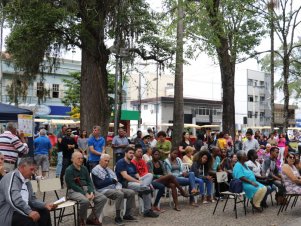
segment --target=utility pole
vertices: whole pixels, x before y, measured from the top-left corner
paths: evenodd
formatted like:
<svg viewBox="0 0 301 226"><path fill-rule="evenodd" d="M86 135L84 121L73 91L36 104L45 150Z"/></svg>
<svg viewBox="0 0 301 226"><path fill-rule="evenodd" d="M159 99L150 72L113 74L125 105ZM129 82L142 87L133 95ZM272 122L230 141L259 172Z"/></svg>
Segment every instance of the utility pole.
<svg viewBox="0 0 301 226"><path fill-rule="evenodd" d="M114 87L115 85L115 90L114 107L114 136L118 135L117 134L119 125L118 124L118 76L119 78L118 74L119 72L118 68L119 62L118 64L119 57L117 53L115 56L116 63L115 70L115 82Z"/></svg>
<svg viewBox="0 0 301 226"><path fill-rule="evenodd" d="M155 130L157 133L158 129L158 104L159 106L158 99L158 85L159 69L159 64L157 61L157 67L156 82L156 103L155 107L156 107L155 109L156 113L155 111L156 117L156 125ZM161 69L160 72L161 74Z"/></svg>
<svg viewBox="0 0 301 226"><path fill-rule="evenodd" d="M142 122L141 117L141 101L142 103L141 96L141 72L139 72L139 77L138 92L138 102L139 100L138 106L139 116L138 125L138 129L140 129L141 125L141 120Z"/></svg>

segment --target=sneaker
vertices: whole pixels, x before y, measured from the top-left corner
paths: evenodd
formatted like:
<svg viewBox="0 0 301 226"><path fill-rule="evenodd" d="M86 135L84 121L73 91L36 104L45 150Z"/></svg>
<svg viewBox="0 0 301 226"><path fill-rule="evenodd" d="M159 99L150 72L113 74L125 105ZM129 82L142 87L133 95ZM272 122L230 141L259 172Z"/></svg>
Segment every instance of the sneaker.
<svg viewBox="0 0 301 226"><path fill-rule="evenodd" d="M123 216L123 218L124 221L138 222L138 220L132 216L130 215L127 215Z"/></svg>
<svg viewBox="0 0 301 226"><path fill-rule="evenodd" d="M124 224L121 217L115 217L115 224L121 226L125 225Z"/></svg>
<svg viewBox="0 0 301 226"><path fill-rule="evenodd" d="M156 213L151 210L147 210L149 211L144 212L144 217L156 218L160 215Z"/></svg>

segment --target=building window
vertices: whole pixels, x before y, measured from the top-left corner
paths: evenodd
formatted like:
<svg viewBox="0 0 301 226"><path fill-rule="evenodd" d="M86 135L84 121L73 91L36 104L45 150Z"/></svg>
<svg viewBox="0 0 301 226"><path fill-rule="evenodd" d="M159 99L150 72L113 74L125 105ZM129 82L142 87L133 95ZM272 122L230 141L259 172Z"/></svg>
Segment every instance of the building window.
<svg viewBox="0 0 301 226"><path fill-rule="evenodd" d="M52 87L52 97L55 98L59 98L59 84L53 84Z"/></svg>
<svg viewBox="0 0 301 226"><path fill-rule="evenodd" d="M39 97L43 96L44 87L44 83L42 82L38 82L37 85L37 96Z"/></svg>
<svg viewBox="0 0 301 226"><path fill-rule="evenodd" d="M258 116L258 112L255 112L254 117L257 118Z"/></svg>
<svg viewBox="0 0 301 226"><path fill-rule="evenodd" d="M254 102L258 102L258 96L255 96L255 98Z"/></svg>
<svg viewBox="0 0 301 226"><path fill-rule="evenodd" d="M144 110L148 110L148 105L144 105Z"/></svg>
<svg viewBox="0 0 301 226"><path fill-rule="evenodd" d="M264 81L260 81L260 85L263 89L264 87L265 82Z"/></svg>
<svg viewBox="0 0 301 226"><path fill-rule="evenodd" d="M265 102L265 96L260 96L260 101L261 103Z"/></svg>
<svg viewBox="0 0 301 226"><path fill-rule="evenodd" d="M258 81L256 80L254 80L254 84L253 84L256 88L258 84Z"/></svg>
<svg viewBox="0 0 301 226"><path fill-rule="evenodd" d="M253 80L252 79L248 79L248 86L253 86Z"/></svg>
<svg viewBox="0 0 301 226"><path fill-rule="evenodd" d="M169 88L172 88L173 87L173 83L168 83L165 85Z"/></svg>
<svg viewBox="0 0 301 226"><path fill-rule="evenodd" d="M254 102L254 99L252 95L248 95L248 102Z"/></svg>
<svg viewBox="0 0 301 226"><path fill-rule="evenodd" d="M252 111L248 111L248 118L252 118Z"/></svg>

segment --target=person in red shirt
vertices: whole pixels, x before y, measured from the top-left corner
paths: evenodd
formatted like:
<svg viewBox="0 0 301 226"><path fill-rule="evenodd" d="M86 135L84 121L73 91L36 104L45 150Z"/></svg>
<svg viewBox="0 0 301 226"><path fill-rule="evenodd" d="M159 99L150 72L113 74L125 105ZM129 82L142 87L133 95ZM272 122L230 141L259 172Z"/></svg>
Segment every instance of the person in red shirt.
<svg viewBox="0 0 301 226"><path fill-rule="evenodd" d="M142 157L143 155L143 153L142 148L140 144L136 144L138 145L135 145L135 152L134 157L131 161L136 167L138 173L140 177L142 177L149 173L148 170L148 168L145 162Z"/></svg>

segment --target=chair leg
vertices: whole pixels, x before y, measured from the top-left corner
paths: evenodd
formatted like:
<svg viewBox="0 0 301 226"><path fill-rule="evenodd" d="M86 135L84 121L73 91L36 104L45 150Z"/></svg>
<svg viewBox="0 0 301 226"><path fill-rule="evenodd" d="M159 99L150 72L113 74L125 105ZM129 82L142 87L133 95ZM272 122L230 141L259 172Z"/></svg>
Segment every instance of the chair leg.
<svg viewBox="0 0 301 226"><path fill-rule="evenodd" d="M229 198L229 196L228 194L223 208L223 213L224 211L226 206Z"/></svg>
<svg viewBox="0 0 301 226"><path fill-rule="evenodd" d="M220 199L218 198L214 209L213 214L214 215L218 204Z"/></svg>
<svg viewBox="0 0 301 226"><path fill-rule="evenodd" d="M56 210L52 211L54 212L54 226L56 226Z"/></svg>
<svg viewBox="0 0 301 226"><path fill-rule="evenodd" d="M237 219L237 206L236 208L237 200L237 195L235 195L234 198L234 207L236 219Z"/></svg>
<svg viewBox="0 0 301 226"><path fill-rule="evenodd" d="M287 206L288 207L291 200L293 196L289 196L288 202L286 203L285 201L286 206L285 207L285 212L287 210Z"/></svg>
<svg viewBox="0 0 301 226"><path fill-rule="evenodd" d="M298 195L295 196L292 206L291 207L291 208L295 207L296 204L298 199Z"/></svg>
<svg viewBox="0 0 301 226"><path fill-rule="evenodd" d="M45 202L45 198L46 192L44 192L43 195L43 202Z"/></svg>
<svg viewBox="0 0 301 226"><path fill-rule="evenodd" d="M74 204L73 208L73 212L74 222L74 226L77 226L77 222L78 220L76 218L76 209Z"/></svg>
<svg viewBox="0 0 301 226"><path fill-rule="evenodd" d="M246 198L244 194L243 198L243 202L245 215L245 217L247 212L246 211Z"/></svg>
<svg viewBox="0 0 301 226"><path fill-rule="evenodd" d="M272 205L273 207L273 201L272 194L271 192L270 197Z"/></svg>
<svg viewBox="0 0 301 226"><path fill-rule="evenodd" d="M59 197L56 190L54 191L55 193L58 200L59 198Z"/></svg>

